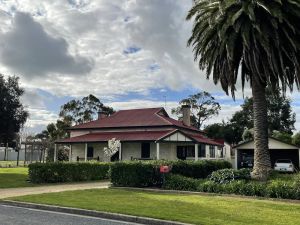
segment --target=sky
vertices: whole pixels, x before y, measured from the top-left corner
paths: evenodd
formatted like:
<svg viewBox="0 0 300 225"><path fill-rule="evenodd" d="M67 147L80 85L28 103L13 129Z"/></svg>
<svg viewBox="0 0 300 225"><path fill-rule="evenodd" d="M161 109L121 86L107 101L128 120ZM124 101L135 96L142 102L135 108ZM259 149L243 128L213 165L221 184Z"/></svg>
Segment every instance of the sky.
<svg viewBox="0 0 300 225"><path fill-rule="evenodd" d="M232 100L231 96L226 96L219 84L215 85L211 80L207 80L204 71L200 71L193 57L192 49L187 46L187 40L191 34L192 22L184 20L192 4L192 0L53 0L0 0L0 72L6 76L11 75L19 75L21 85L26 91L21 100L30 114L28 121L25 126L30 132L35 133L45 129L46 125L57 120L60 106L72 99L94 94L104 103L112 107L116 110L133 108L156 107L165 107L168 112L178 105L179 100L200 91L209 91L221 105L222 109L218 115L209 120L206 124L214 123L228 120L234 112L240 109L240 105L243 101L243 95L241 91L241 83L237 84L236 101ZM300 94L295 92L286 94L293 100L293 109L297 116L296 128L300 131ZM251 91L248 85L245 90L245 96L251 96Z"/></svg>

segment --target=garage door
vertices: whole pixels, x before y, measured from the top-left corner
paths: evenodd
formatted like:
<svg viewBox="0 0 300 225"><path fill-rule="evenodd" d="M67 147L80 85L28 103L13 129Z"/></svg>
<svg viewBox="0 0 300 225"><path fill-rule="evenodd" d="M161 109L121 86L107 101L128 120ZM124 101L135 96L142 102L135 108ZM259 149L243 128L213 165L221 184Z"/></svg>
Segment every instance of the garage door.
<svg viewBox="0 0 300 225"><path fill-rule="evenodd" d="M290 159L297 168L299 168L299 151L296 149L270 149L270 153L272 166L273 167L277 159Z"/></svg>

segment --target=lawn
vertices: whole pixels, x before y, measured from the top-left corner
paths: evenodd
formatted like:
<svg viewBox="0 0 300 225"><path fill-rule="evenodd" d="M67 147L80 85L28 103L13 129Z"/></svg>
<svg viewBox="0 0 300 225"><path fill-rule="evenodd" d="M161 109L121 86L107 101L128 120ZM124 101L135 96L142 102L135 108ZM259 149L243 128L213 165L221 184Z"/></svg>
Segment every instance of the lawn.
<svg viewBox="0 0 300 225"><path fill-rule="evenodd" d="M64 206L126 214L178 221L195 224L216 225L242 225L246 224L269 225L279 225L283 224L288 225L300 224L300 204L262 200L246 199L234 197L208 196L180 194L172 194L148 192L124 190L112 189L92 189L94 190L72 191L27 196L12 198L15 200L30 202Z"/></svg>
<svg viewBox="0 0 300 225"><path fill-rule="evenodd" d="M33 186L33 184L27 182L28 176L28 168L23 167L19 167L17 168L0 168L0 188L9 188L24 187Z"/></svg>

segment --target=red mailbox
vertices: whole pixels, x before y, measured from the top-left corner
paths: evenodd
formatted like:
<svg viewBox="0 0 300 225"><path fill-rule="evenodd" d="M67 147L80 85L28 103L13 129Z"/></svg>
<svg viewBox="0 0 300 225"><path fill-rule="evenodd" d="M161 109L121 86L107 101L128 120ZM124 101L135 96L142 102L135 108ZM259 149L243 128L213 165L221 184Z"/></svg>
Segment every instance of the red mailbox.
<svg viewBox="0 0 300 225"><path fill-rule="evenodd" d="M167 166L162 165L161 167L160 165L160 173L169 173L170 172L170 168L171 167Z"/></svg>

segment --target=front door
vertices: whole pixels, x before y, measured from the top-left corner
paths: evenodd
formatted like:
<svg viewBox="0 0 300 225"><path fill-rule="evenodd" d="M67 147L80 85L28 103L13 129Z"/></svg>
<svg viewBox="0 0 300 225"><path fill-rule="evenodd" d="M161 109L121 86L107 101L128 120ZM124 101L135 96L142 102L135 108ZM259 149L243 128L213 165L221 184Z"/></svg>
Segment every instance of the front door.
<svg viewBox="0 0 300 225"><path fill-rule="evenodd" d="M150 143L142 143L141 148L141 158L144 159L149 159L150 157Z"/></svg>

